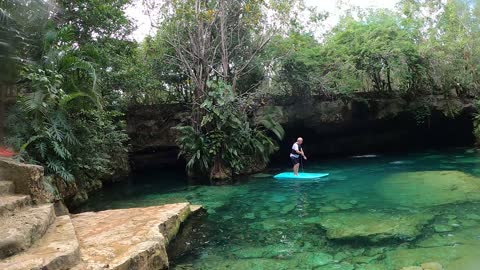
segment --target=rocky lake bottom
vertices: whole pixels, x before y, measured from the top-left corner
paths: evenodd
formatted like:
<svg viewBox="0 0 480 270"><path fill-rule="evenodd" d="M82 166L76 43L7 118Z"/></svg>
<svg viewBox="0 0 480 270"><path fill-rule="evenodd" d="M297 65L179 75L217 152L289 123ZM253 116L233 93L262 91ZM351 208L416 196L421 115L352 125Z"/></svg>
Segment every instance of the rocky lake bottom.
<svg viewBox="0 0 480 270"><path fill-rule="evenodd" d="M371 155L328 161L306 161L305 172L329 172L330 176L320 180L308 181L274 180L271 175L288 168L272 168L269 172L251 176L232 186L188 186L178 172L150 172L135 176L129 181L112 185L95 194L79 211L84 211L146 206L187 201L205 206L208 214L197 220L188 241L173 262L172 269L266 269L375 270L393 270L416 266L408 269L439 269L439 265L448 270L479 270L480 264L480 154L472 149L456 149L447 151L435 151L398 155Z"/></svg>

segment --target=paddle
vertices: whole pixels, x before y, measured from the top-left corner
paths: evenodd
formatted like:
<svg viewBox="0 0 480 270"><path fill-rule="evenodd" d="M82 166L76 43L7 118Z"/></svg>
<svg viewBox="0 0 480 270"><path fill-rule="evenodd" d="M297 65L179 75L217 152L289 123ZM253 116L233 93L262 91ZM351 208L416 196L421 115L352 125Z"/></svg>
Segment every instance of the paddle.
<svg viewBox="0 0 480 270"><path fill-rule="evenodd" d="M302 169L302 173L304 173L303 160L304 160L303 156L299 156L301 168Z"/></svg>

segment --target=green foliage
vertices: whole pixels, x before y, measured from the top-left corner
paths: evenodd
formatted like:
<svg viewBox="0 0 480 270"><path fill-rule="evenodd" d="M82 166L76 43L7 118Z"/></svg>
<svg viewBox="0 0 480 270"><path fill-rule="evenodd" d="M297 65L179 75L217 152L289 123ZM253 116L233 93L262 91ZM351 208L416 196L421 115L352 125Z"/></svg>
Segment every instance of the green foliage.
<svg viewBox="0 0 480 270"><path fill-rule="evenodd" d="M46 24L48 23L49 17L54 7L49 1L39 0L11 0L0 2L0 83L14 83L17 77L22 63L30 60L38 55L42 48L41 37L44 33Z"/></svg>
<svg viewBox="0 0 480 270"><path fill-rule="evenodd" d="M276 79L284 90L278 92L299 96L372 91L400 95L419 96L432 94L455 95L477 95L480 81L480 46L477 41L480 36L480 2L455 0L446 2L436 1L401 1L398 11L374 10L348 13L333 30L325 35L322 42L318 42L308 33L295 31L290 33L287 38L277 37L277 42L270 47L271 53L282 59Z"/></svg>
<svg viewBox="0 0 480 270"><path fill-rule="evenodd" d="M381 11L376 13L371 13L360 19L356 20L350 17L344 18L338 26L327 36L324 44L319 44L310 34L292 33L285 42L290 43L291 51L283 63L279 76L279 80L284 81L286 86L291 89L292 94L302 96L321 93L341 93L357 91L408 91L420 74L416 74L411 70L421 70L418 66L419 56L409 32L401 26L401 22L395 15Z"/></svg>
<svg viewBox="0 0 480 270"><path fill-rule="evenodd" d="M480 1L465 1L455 0L448 2L440 7L442 11L438 17L436 23L432 28L428 29L428 41L422 44L421 49L427 52L429 56L429 70L432 80L433 87L448 94L452 92L461 95L467 95L478 94L478 90L480 85L480 44L477 42L480 37Z"/></svg>
<svg viewBox="0 0 480 270"><path fill-rule="evenodd" d="M19 150L21 159L44 166L47 174L53 174L67 181L75 181L82 186L89 181L96 181L110 177L128 169L126 142L128 138L124 130L124 124L120 120L123 114L111 109L119 106L112 106L113 100L106 100L101 93L105 91L105 82L99 77L105 75L104 66L112 53L111 46L100 50L98 38L102 38L102 44L118 44L122 42L110 39L118 27L105 21L101 23L106 30L99 33L96 40L92 40L93 36L83 37L87 28L76 28L80 24L92 23L90 30L103 19L101 15L96 21L81 12L77 14L75 10L63 9L61 15L71 19L65 22L49 19L39 33L43 35L35 43L35 53L23 52L31 59L22 63L22 68L17 85L20 95L7 120L7 143ZM88 3L97 5L97 12L108 12L101 2L88 1ZM116 5L117 10L108 16L124 12ZM117 3L126 3L124 0Z"/></svg>
<svg viewBox="0 0 480 270"><path fill-rule="evenodd" d="M431 112L431 108L425 103L423 103L416 107L412 110L417 124L418 125L424 124L426 122L430 120Z"/></svg>
<svg viewBox="0 0 480 270"><path fill-rule="evenodd" d="M126 38L130 34L133 29L133 24L124 12L124 8L132 2L131 0L78 0L74 1L66 0L56 0L61 9L59 16L63 22L63 26L67 26L71 28L77 40L81 45L96 41L107 39L116 39L121 40Z"/></svg>
<svg viewBox="0 0 480 270"><path fill-rule="evenodd" d="M266 163L276 147L274 138L282 138L283 131L270 110L256 116L261 102L256 98L276 95L309 98L313 95L344 96L359 92L371 92L375 95L400 95L412 100L424 97L413 109L418 123L423 123L430 116L429 96L442 95L447 99L445 114L453 117L459 110L458 99L477 97L480 84L480 2L461 0L442 1L401 0L396 10L350 10L334 28L319 39L313 29L325 16L305 7L302 1L221 1L179 0L155 1L145 0L149 5L148 12L158 12L159 23L156 35L139 44L129 39L134 26L124 12L132 0L58 0L55 4L42 0L13 0L0 3L0 82L16 82L21 95L9 119L10 143L21 150L23 158L46 166L48 173L56 174L67 180L107 176L126 167L126 137L121 113L131 104L153 104L179 102L191 105L191 117L177 128L181 153L188 160L187 169L191 175L214 175L223 169L228 174L238 174L245 171L252 163ZM311 15L308 23L301 17Z"/></svg>
<svg viewBox="0 0 480 270"><path fill-rule="evenodd" d="M243 101L235 96L231 91L231 87L222 81L209 83L209 92L201 107L204 111L199 130L187 125L175 127L179 134L177 142L181 150L180 154L187 158L187 169L190 175L211 175L215 161L221 160L224 166L235 174L239 174L248 166L252 165L252 161L267 163L270 155L278 148L273 138L282 139L284 132L281 126L273 118L273 112L268 112L255 121L251 120L241 110Z"/></svg>
<svg viewBox="0 0 480 270"><path fill-rule="evenodd" d="M124 111L129 105L136 104L143 104L147 105L164 103L168 98L168 92L165 91L164 81L158 78L152 65L152 58L154 54L147 56L143 47L131 41L119 40L110 40L101 44L95 44L90 47L97 53L96 61L98 65L104 67L99 70L100 75L102 79L99 83L99 87L106 102L111 108Z"/></svg>

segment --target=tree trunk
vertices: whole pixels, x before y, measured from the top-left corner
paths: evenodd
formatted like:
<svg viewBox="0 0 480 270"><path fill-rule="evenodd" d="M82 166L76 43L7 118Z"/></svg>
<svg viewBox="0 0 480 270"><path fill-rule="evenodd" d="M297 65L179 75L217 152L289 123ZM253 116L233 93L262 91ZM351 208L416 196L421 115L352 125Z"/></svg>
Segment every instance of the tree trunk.
<svg viewBox="0 0 480 270"><path fill-rule="evenodd" d="M228 82L229 76L229 58L227 45L226 20L226 16L227 16L225 11L226 7L225 6L225 0L220 0L220 33L221 51L222 73L224 81Z"/></svg>
<svg viewBox="0 0 480 270"><path fill-rule="evenodd" d="M391 93L393 90L391 84L391 71L389 65L387 68L387 83L388 89Z"/></svg>
<svg viewBox="0 0 480 270"><path fill-rule="evenodd" d="M221 155L217 155L215 158L214 163L211 169L210 174L210 181L212 185L217 185L230 184L232 179L232 173L231 169L226 166L222 158L221 159Z"/></svg>

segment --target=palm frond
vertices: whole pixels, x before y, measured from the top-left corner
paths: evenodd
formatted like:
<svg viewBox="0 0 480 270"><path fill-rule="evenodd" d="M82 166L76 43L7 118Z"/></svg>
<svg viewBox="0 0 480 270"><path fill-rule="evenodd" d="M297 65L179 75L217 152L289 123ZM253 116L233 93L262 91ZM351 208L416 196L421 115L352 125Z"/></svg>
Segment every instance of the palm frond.
<svg viewBox="0 0 480 270"><path fill-rule="evenodd" d="M36 91L34 92L26 95L25 98L24 108L28 113L32 113L34 114L39 113L43 115L47 113L48 109L45 100L48 96L42 91Z"/></svg>
<svg viewBox="0 0 480 270"><path fill-rule="evenodd" d="M66 108L67 105L71 102L77 99L82 98L87 98L92 101L95 105L100 105L99 99L97 95L96 95L92 92L77 92L69 94L62 96L62 97L59 102L59 106L62 108Z"/></svg>

